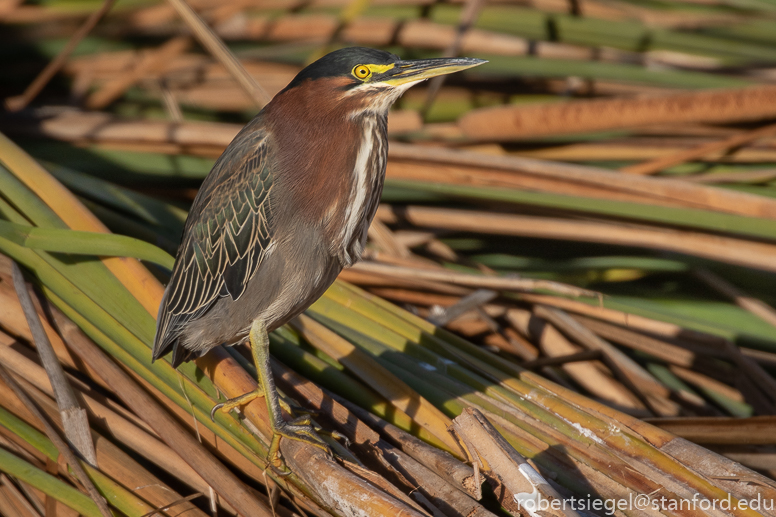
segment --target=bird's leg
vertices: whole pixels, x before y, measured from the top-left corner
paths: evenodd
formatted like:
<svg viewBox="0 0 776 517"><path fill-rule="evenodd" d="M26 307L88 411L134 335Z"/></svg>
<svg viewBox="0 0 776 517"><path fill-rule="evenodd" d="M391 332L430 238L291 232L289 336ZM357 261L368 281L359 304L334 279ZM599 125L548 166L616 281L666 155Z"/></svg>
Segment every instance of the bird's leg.
<svg viewBox="0 0 776 517"><path fill-rule="evenodd" d="M247 403L263 395L266 401L273 435L267 458L277 467L283 466L278 456L278 450L281 437L302 441L331 453L328 447L316 433L311 424L311 419L309 415L304 415L289 422L283 420L281 408L282 403L291 415L290 407L279 399L270 367L269 341L265 323L260 319L255 319L252 325L249 336L253 358L256 367L259 386L257 390L229 400L214 407L213 412L218 409L229 410Z"/></svg>

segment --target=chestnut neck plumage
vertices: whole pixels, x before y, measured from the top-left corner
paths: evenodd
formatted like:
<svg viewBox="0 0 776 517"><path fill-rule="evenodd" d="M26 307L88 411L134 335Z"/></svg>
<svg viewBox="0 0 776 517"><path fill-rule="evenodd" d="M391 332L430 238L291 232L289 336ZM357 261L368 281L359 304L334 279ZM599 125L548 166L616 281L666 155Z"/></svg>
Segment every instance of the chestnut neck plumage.
<svg viewBox="0 0 776 517"><path fill-rule="evenodd" d="M320 79L303 83L278 95L264 110L278 159L273 181L284 184L278 190L284 193L273 208L293 212L278 220L299 221L318 227L329 246L329 253L338 260L342 267L347 267L358 261L363 251L369 226L376 212L383 186L387 156L387 112L393 101L392 91L378 92L338 89L343 92L340 98L327 98L318 92L339 91L330 84L320 88L319 81L347 81L347 79ZM283 118L272 116L280 110L282 105ZM321 134L329 135L328 139L320 139Z"/></svg>

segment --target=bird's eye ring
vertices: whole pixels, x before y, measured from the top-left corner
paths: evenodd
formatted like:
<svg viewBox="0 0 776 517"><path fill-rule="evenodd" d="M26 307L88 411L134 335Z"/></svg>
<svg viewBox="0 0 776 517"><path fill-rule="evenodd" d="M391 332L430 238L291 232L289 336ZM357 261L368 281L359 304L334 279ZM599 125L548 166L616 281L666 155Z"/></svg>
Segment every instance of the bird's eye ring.
<svg viewBox="0 0 776 517"><path fill-rule="evenodd" d="M371 74L371 70L367 66L363 65L358 65L353 69L352 73L355 77L362 80L368 78Z"/></svg>

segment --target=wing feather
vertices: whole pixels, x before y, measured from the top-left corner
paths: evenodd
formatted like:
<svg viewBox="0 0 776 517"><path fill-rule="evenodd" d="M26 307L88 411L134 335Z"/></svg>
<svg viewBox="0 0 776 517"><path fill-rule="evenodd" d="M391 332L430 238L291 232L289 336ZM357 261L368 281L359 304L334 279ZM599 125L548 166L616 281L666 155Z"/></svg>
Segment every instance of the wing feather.
<svg viewBox="0 0 776 517"><path fill-rule="evenodd" d="M250 280L256 272L269 247L272 237L272 210L270 204L272 177L268 159L268 136L259 128L249 126L239 134L216 163L200 189L188 217L170 282L167 286L159 313L153 354L154 360L167 353L179 336L185 324L202 316L220 297L229 296L235 300L241 296ZM190 356L176 349L175 358L180 362Z"/></svg>

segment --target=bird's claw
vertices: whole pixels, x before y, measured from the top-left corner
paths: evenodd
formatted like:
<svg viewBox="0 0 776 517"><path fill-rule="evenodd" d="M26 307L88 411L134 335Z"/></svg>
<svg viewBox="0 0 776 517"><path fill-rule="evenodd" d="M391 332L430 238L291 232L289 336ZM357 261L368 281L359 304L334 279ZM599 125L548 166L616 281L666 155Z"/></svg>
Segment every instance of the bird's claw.
<svg viewBox="0 0 776 517"><path fill-rule="evenodd" d="M257 389L234 398L228 399L223 402L217 404L211 409L210 416L212 421L214 421L215 412L221 409L227 411L243 406L256 399L265 396L262 391Z"/></svg>
<svg viewBox="0 0 776 517"><path fill-rule="evenodd" d="M219 404L214 405L210 412L210 417L211 421L215 422L215 414L219 409L223 408L225 404L223 403L217 403Z"/></svg>

